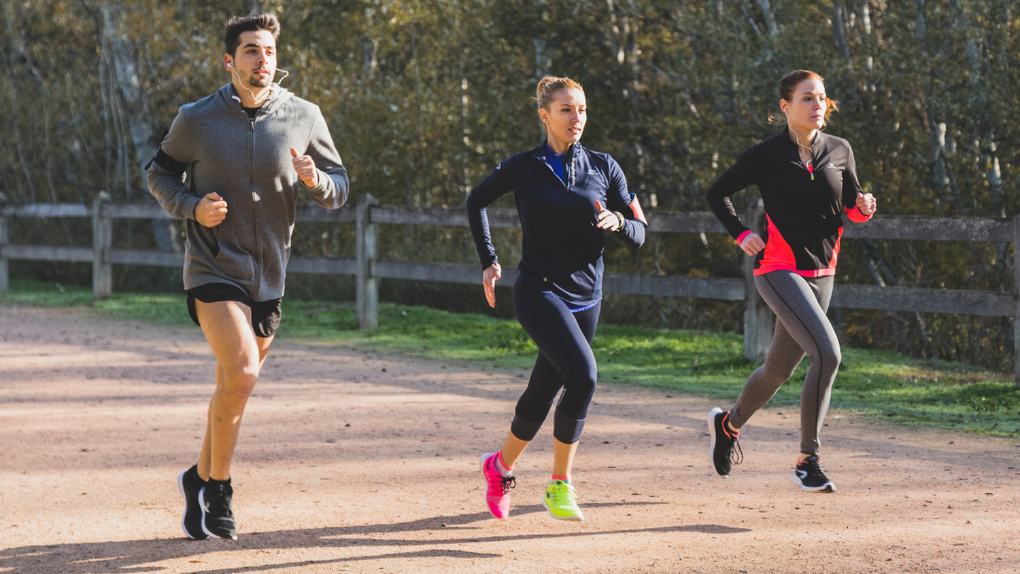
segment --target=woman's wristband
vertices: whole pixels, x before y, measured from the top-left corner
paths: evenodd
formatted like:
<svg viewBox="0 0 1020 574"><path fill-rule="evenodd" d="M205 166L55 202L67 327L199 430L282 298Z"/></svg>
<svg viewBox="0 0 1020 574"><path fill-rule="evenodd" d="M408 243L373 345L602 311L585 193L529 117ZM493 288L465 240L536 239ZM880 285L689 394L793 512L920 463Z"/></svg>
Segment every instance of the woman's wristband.
<svg viewBox="0 0 1020 574"><path fill-rule="evenodd" d="M617 211L613 211L614 215L618 218L618 226L612 231L619 232L622 228L624 224L625 219L623 215Z"/></svg>

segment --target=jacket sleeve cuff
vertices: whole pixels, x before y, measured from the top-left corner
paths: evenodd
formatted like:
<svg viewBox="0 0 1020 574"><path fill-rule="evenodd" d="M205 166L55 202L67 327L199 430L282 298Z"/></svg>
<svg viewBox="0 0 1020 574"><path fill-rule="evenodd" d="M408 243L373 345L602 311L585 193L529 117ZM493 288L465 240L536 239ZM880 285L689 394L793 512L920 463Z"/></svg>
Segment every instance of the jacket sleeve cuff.
<svg viewBox="0 0 1020 574"><path fill-rule="evenodd" d="M182 199L181 203L183 212L181 215L183 219L187 219L196 220L195 213L195 209L202 198L190 194Z"/></svg>
<svg viewBox="0 0 1020 574"><path fill-rule="evenodd" d="M747 230L742 233L736 238L736 241L738 245L743 243L743 240L749 235L753 233L751 230Z"/></svg>
<svg viewBox="0 0 1020 574"><path fill-rule="evenodd" d="M298 181L301 187L308 191L313 193L317 191L321 193L325 190L327 184L324 180L330 176L320 169L316 168L317 174L317 178L316 185L309 187L298 177Z"/></svg>
<svg viewBox="0 0 1020 574"><path fill-rule="evenodd" d="M847 217L852 221L856 223L861 223L866 222L870 220L874 214L866 215L861 211L859 207L855 205L853 208L846 209Z"/></svg>

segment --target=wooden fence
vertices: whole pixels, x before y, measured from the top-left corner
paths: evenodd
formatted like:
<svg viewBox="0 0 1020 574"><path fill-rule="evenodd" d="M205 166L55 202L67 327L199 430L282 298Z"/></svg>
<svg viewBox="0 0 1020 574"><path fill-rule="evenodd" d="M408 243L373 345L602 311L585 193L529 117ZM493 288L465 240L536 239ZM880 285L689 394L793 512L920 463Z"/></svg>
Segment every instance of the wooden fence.
<svg viewBox="0 0 1020 574"><path fill-rule="evenodd" d="M87 262L92 264L94 298L107 299L112 293L112 264L182 267L184 253L112 248L113 222L118 219L169 219L169 215L156 205L114 204L102 193L91 206L72 204L0 205L0 295L8 290L8 260ZM831 301L833 307L1004 317L1014 317L1014 378L1020 387L1020 301L1017 296L1020 272L1020 215L1009 219L963 218L877 217L866 225L847 225L844 238L1013 243L1014 258L1014 290L1009 293L967 290L865 286L836 284ZM466 210L456 209L381 206L369 195L364 195L354 208L329 211L316 207L299 207L297 217L299 222L356 223L356 255L355 259L293 256L288 265L289 272L356 276L356 312L361 328L378 326L378 279L393 279L480 284L481 271L478 265L403 262L379 260L377 250L377 226L381 224L412 225L467 226ZM757 294L752 277L752 258L746 258L743 279L676 276L606 274L605 290L612 293L663 296L744 302L744 354L749 360L762 362L772 335L773 315ZM8 239L9 217L92 217L94 246L77 248L12 244ZM712 213L652 212L648 231L655 233L726 233ZM519 227L515 209L488 209L490 227ZM516 270L504 268L502 286L511 286L516 278ZM760 205L748 211L746 221L759 221L762 216Z"/></svg>

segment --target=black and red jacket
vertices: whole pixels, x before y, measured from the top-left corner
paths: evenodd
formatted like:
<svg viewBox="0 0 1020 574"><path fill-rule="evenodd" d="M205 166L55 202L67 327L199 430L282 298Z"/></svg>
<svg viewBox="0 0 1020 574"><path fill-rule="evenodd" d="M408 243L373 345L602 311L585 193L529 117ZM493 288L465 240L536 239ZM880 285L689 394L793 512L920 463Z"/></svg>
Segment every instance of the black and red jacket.
<svg viewBox="0 0 1020 574"><path fill-rule="evenodd" d="M763 236L767 247L756 257L754 274L759 275L778 270L789 270L806 277L816 277L834 275L843 227L843 212L852 221L860 223L871 219L856 207L856 196L862 191L857 175L853 152L847 140L818 131L811 145L813 170L809 170L801 160L796 144L785 128L782 133L745 151L708 191L706 198L713 212L733 238L739 243L752 231L739 220L729 197L751 185L757 185L762 197L767 218L767 229Z"/></svg>

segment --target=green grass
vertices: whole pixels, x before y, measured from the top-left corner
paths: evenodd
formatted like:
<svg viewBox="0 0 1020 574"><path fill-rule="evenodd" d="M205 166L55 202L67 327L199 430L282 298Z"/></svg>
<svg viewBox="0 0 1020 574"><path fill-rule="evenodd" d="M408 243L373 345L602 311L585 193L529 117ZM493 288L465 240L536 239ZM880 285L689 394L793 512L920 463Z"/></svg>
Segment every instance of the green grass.
<svg viewBox="0 0 1020 574"><path fill-rule="evenodd" d="M913 359L891 352L843 348L844 358L833 394L832 407L853 410L868 416L909 424L970 431L999 436L1020 437L1020 391L1013 384L1011 374L995 373L955 363ZM338 345L418 357L473 362L486 369L530 370L537 349L515 321L474 314L455 314L422 307L381 304L378 329L358 330L354 307L349 304L287 300L284 306L284 319L278 338L325 346ZM601 381L650 386L727 402L733 401L754 366L742 358L742 338L735 334L653 329L602 324L594 344ZM111 300L93 303L89 289L19 281L0 300L1 305L65 306L90 306L106 317L149 321L159 324L190 324L182 294L115 293ZM773 407L798 404L800 384L808 363L804 361L790 380L770 403Z"/></svg>

